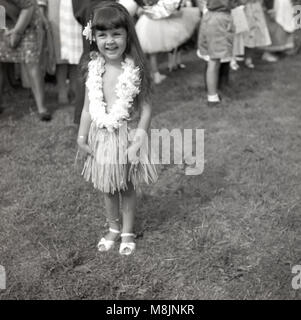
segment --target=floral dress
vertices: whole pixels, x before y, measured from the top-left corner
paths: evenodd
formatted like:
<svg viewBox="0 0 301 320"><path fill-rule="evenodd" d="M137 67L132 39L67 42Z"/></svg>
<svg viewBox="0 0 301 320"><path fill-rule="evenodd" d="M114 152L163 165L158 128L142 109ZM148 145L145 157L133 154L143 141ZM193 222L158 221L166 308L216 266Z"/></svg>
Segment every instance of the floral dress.
<svg viewBox="0 0 301 320"><path fill-rule="evenodd" d="M17 7L20 10L28 8L34 5L34 12L31 20L25 31L19 44L16 48L11 48L9 44L9 38L5 36L5 31L3 30L0 31L0 62L23 63L37 63L39 60L42 48L43 42L43 27L41 15L36 0L11 0L11 3ZM15 22L7 18L7 26L9 30L14 27Z"/></svg>

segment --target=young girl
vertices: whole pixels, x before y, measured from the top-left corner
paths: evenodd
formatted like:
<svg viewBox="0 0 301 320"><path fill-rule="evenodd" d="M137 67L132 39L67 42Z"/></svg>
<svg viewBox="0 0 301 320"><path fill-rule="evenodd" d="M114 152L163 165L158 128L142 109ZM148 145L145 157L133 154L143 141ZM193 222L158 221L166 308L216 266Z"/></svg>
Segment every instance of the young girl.
<svg viewBox="0 0 301 320"><path fill-rule="evenodd" d="M127 11L121 4L112 2L103 2L92 11L92 19L84 30L84 34L93 42L91 48L95 48L88 66L85 103L82 113L78 136L78 144L80 148L87 156L83 170L84 178L88 181L92 181L95 187L104 193L107 218L110 227L109 232L98 242L98 250L103 252L111 249L117 239L121 236L121 243L119 251L120 255L131 255L135 249L133 228L136 208L136 188L141 181L149 183L157 181L157 174L154 166L149 162L147 154L140 151L145 142L151 119L151 107L149 103L150 89L150 78L147 71L145 59L138 41L132 19ZM122 201L122 231L119 216L119 204L120 196ZM138 128L132 138L129 134L130 128ZM137 156L138 150L141 154Z"/></svg>
<svg viewBox="0 0 301 320"><path fill-rule="evenodd" d="M39 117L41 121L51 121L51 115L45 105L44 82L43 76L40 64L40 59L42 50L43 38L43 25L40 10L35 0L13 0L11 1L0 1L6 9L7 17L7 26L10 30L0 30L0 106L1 102L3 85L3 63L18 63L23 64L30 80L31 87L36 103Z"/></svg>
<svg viewBox="0 0 301 320"><path fill-rule="evenodd" d="M262 7L261 0L244 0L245 6L245 11L249 27L249 31L244 34L245 56L245 65L249 68L253 69L255 67L253 63L253 48L262 48L271 45L271 40L268 28L266 22L263 9Z"/></svg>
<svg viewBox="0 0 301 320"><path fill-rule="evenodd" d="M144 53L149 54L151 70L155 85L161 83L166 77L166 75L162 75L159 71L157 59L157 55L162 52L169 53L183 44L191 38L198 24L200 19L198 10L193 8L187 8L179 10L184 1L185 0L157 0L150 6L144 6L140 17L136 25L137 35ZM169 66L172 67L171 62L170 60Z"/></svg>
<svg viewBox="0 0 301 320"><path fill-rule="evenodd" d="M201 24L198 41L198 49L197 54L199 57L207 62L205 74L205 80L207 91L207 100L208 106L217 106L221 101L218 92L219 87L221 66L225 63L227 70L226 74L228 74L229 64L231 60L233 48L234 31L234 27L231 13L231 9L237 6L236 0L207 0L209 1L204 1L206 5L205 10Z"/></svg>

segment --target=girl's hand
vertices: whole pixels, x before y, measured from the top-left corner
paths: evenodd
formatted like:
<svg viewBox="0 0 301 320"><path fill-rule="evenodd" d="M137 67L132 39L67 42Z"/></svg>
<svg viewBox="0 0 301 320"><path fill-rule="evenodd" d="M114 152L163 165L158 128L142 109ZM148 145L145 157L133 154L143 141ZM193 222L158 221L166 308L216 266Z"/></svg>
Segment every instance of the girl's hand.
<svg viewBox="0 0 301 320"><path fill-rule="evenodd" d="M22 36L21 34L14 29L13 29L6 31L6 36L9 37L9 44L11 48L16 48L19 44L21 40Z"/></svg>
<svg viewBox="0 0 301 320"><path fill-rule="evenodd" d="M86 140L87 138L81 136L77 138L77 143L79 147L79 148L83 154L84 156L88 154L92 155L92 151L91 149L87 143Z"/></svg>
<svg viewBox="0 0 301 320"><path fill-rule="evenodd" d="M139 149L140 148L134 145L131 145L127 150L128 161L133 164L138 164L139 160L139 156L137 154Z"/></svg>

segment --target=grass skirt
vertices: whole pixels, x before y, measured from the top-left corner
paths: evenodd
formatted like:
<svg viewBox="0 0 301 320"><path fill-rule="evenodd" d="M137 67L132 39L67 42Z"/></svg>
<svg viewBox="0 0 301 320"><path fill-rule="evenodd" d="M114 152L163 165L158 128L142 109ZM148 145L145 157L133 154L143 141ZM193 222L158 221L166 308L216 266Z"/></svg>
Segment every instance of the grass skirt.
<svg viewBox="0 0 301 320"><path fill-rule="evenodd" d="M148 154L144 152L140 152L140 160L137 166L128 162L126 151L129 145L129 134L130 130L126 124L119 129L111 132L104 128L98 128L94 121L92 122L89 133L88 143L92 151L92 155L88 155L87 159L86 159L82 173L86 181L91 181L95 188L105 193L112 193L126 190L131 182L135 189L142 182L149 184L155 182L158 178L155 166L149 161Z"/></svg>

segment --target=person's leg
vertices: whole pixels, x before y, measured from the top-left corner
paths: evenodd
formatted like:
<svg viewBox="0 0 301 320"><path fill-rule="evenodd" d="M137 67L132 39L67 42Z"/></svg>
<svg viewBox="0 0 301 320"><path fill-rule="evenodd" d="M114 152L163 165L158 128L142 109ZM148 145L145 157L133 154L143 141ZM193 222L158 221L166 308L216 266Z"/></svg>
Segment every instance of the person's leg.
<svg viewBox="0 0 301 320"><path fill-rule="evenodd" d="M182 49L178 49L176 55L176 64L177 68L181 69L185 69L186 67L186 65L182 63Z"/></svg>
<svg viewBox="0 0 301 320"><path fill-rule="evenodd" d="M160 74L158 67L157 59L157 55L155 54L151 54L150 57L150 65L152 76L153 74L154 83L157 84L161 83L166 77L165 75Z"/></svg>
<svg viewBox="0 0 301 320"><path fill-rule="evenodd" d="M113 193L115 194L108 193L104 194L104 195L106 211L106 215L107 221L109 225L109 231L99 242L97 246L99 251L104 252L110 250L113 246L120 234L120 230L119 207L119 193Z"/></svg>
<svg viewBox="0 0 301 320"><path fill-rule="evenodd" d="M136 212L137 199L136 192L132 184L129 184L128 188L127 190L122 192L121 194L122 198L122 215L123 219L122 236L122 243L132 243L133 245L134 237L134 223ZM131 253L131 252L134 248L131 249L125 248L123 253Z"/></svg>
<svg viewBox="0 0 301 320"><path fill-rule="evenodd" d="M68 65L66 64L58 64L56 70L56 74L58 93L58 102L61 104L68 104L69 100L68 102L67 82L66 84L67 79Z"/></svg>
<svg viewBox="0 0 301 320"><path fill-rule="evenodd" d="M204 78L205 90L207 93L208 94L207 78L208 64L208 62L206 62L205 67L204 74Z"/></svg>
<svg viewBox="0 0 301 320"><path fill-rule="evenodd" d="M236 56L233 56L230 63L230 67L233 71L237 71L239 68L239 63L238 65Z"/></svg>
<svg viewBox="0 0 301 320"><path fill-rule="evenodd" d="M217 96L218 92L219 71L220 69L220 60L216 59L212 60L209 60L207 65L206 78L207 90L208 96L208 100L210 100L210 97Z"/></svg>
<svg viewBox="0 0 301 320"><path fill-rule="evenodd" d="M263 55L262 56L262 60L273 63L276 62L278 62L279 58L276 54L268 51L264 51Z"/></svg>
<svg viewBox="0 0 301 320"><path fill-rule="evenodd" d="M36 103L38 111L40 115L41 120L46 121L52 120L51 119L51 117L46 107L45 108L45 103L44 80L39 63L29 63L25 64L28 75L29 76L32 90Z"/></svg>
<svg viewBox="0 0 301 320"><path fill-rule="evenodd" d="M219 75L218 84L218 88L220 89L224 88L224 87L229 85L229 81L230 67L230 62L225 62L220 64Z"/></svg>
<svg viewBox="0 0 301 320"><path fill-rule="evenodd" d="M75 124L79 124L84 103L85 97L85 80L83 76L79 73L78 72L78 76L76 80L76 90L75 103L74 118L74 122Z"/></svg>
<svg viewBox="0 0 301 320"><path fill-rule="evenodd" d="M175 50L177 49L174 49L174 50L168 53L168 71L171 72L174 70L175 70L176 67L175 62Z"/></svg>
<svg viewBox="0 0 301 320"><path fill-rule="evenodd" d="M4 112L3 111L2 102L3 93L4 85L4 72L3 63L0 62L0 113Z"/></svg>
<svg viewBox="0 0 301 320"><path fill-rule="evenodd" d="M113 194L109 193L104 195L106 211L106 217L110 228L114 229L115 230L120 230L120 226L119 205L119 194L120 193L116 192ZM104 237L108 240L113 240L116 238L116 234L110 232Z"/></svg>
<svg viewBox="0 0 301 320"><path fill-rule="evenodd" d="M116 192L113 194L109 193L104 195L105 201L106 212L107 214L106 216L110 227L114 229L119 230L120 229L120 225L119 206L119 194L120 193Z"/></svg>
<svg viewBox="0 0 301 320"><path fill-rule="evenodd" d="M77 79L79 75L78 74L78 66L76 65L69 65L69 71L70 87L72 98L72 102L76 101L77 93Z"/></svg>
<svg viewBox="0 0 301 320"><path fill-rule="evenodd" d="M253 63L253 49L249 48L246 47L245 50L245 64L247 68L254 69L255 67Z"/></svg>

